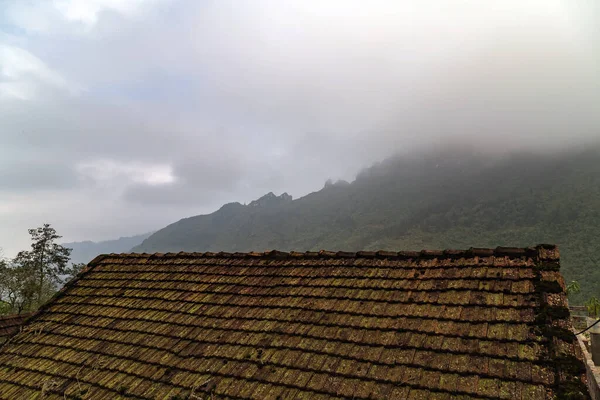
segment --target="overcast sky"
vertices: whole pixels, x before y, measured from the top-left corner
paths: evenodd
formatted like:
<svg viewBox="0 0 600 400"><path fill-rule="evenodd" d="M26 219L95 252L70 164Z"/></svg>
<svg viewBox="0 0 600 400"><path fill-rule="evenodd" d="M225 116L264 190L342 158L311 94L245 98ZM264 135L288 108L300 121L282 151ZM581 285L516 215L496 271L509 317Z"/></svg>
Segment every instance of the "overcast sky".
<svg viewBox="0 0 600 400"><path fill-rule="evenodd" d="M154 230L183 217L214 211L227 201L249 202L267 192L288 192L296 198L321 188L328 177L351 180L358 170L393 153L456 141L470 141L494 149L558 147L591 140L600 135L600 4L597 0L489 0L357 1L347 0L249 1L205 0L0 0L0 245L8 257L30 245L26 229L50 222L67 241L110 239Z"/></svg>

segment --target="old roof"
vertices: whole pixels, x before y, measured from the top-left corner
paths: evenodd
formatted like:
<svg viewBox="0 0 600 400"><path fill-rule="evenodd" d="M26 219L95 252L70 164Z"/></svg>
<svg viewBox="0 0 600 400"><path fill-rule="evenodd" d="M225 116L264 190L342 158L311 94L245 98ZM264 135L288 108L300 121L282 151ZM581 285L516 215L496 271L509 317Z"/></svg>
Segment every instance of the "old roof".
<svg viewBox="0 0 600 400"><path fill-rule="evenodd" d="M115 398L150 399L394 399L503 398L512 399L587 398L580 352L570 326L558 251L554 246L544 245L521 249L508 248L410 252L227 253L129 254L100 256L48 304L44 306L0 352L0 398L26 399L43 393L51 398L111 399Z"/></svg>
<svg viewBox="0 0 600 400"><path fill-rule="evenodd" d="M11 336L18 332L21 325L24 321L30 314L15 314L11 315L0 316L0 343L2 343L8 339Z"/></svg>

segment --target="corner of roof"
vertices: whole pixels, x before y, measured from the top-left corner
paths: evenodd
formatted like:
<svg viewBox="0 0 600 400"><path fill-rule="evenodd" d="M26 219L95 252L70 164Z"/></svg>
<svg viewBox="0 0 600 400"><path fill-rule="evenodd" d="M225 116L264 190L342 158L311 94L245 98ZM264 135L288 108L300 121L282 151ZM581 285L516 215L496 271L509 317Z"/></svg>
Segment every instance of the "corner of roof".
<svg viewBox="0 0 600 400"><path fill-rule="evenodd" d="M539 299L539 305L536 309L535 324L538 332L545 339L547 350L547 362L555 368L555 386L557 398L570 398L569 393L586 390L582 383L581 378L585 372L585 365L579 357L575 346L579 345L573 331L569 312L564 279L560 273L560 254L557 246L550 244L538 244L535 248L537 255L534 261L535 278L533 282L536 293Z"/></svg>
<svg viewBox="0 0 600 400"><path fill-rule="evenodd" d="M541 297L541 303L543 307L545 306L555 308L560 308L567 311L566 319L568 316L568 307L566 297L566 286L563 278L560 272L560 255L557 246L545 244L535 245L536 256L534 259L534 270L536 274L534 281L535 290Z"/></svg>
<svg viewBox="0 0 600 400"><path fill-rule="evenodd" d="M560 253L557 245L549 244L538 244L535 248L537 252L537 257L539 261L543 264L548 264L548 268L553 264L555 267L550 270L558 270L560 267Z"/></svg>

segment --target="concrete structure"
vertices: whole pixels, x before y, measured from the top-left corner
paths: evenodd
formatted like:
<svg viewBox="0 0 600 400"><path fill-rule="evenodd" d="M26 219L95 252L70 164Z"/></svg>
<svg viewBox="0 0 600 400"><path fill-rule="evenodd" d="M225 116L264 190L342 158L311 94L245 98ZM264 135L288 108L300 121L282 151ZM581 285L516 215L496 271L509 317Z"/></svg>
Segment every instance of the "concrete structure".
<svg viewBox="0 0 600 400"><path fill-rule="evenodd" d="M600 382L600 372L598 367L594 363L583 336L579 335L581 336L577 336L578 341L581 347L584 358L586 369L586 378L587 382L588 390L592 400L600 400L600 387L597 382Z"/></svg>

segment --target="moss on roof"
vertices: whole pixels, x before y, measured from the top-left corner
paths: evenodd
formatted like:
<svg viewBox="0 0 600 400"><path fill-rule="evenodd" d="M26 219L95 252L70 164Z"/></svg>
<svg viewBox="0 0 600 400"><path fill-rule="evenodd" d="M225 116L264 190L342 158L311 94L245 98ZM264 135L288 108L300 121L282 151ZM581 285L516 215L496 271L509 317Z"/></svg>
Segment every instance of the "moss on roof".
<svg viewBox="0 0 600 400"><path fill-rule="evenodd" d="M0 352L0 399L38 398L42 392L50 398L75 398L190 399L211 394L216 399L328 399L332 398L383 399L507 398L514 399L587 398L580 350L570 328L564 283L559 271L559 253L554 246L542 245L523 249L508 248L410 252L226 253L111 254L98 257L49 303L44 306Z"/></svg>

